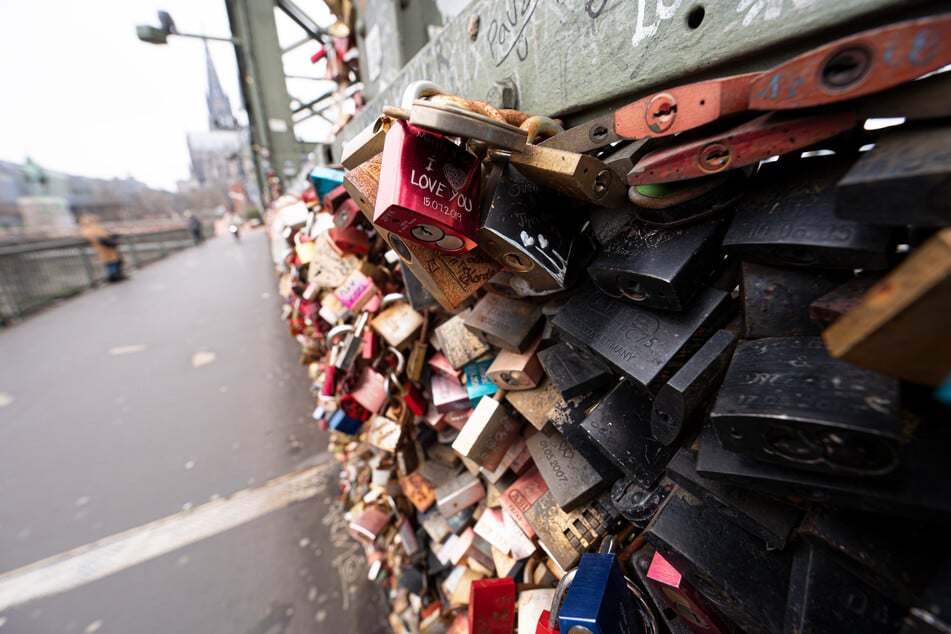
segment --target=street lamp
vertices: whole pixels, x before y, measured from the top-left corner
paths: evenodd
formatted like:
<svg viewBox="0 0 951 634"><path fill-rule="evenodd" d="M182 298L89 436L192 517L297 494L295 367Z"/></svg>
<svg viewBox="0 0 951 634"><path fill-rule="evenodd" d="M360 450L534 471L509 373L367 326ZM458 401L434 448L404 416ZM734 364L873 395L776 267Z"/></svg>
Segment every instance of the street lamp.
<svg viewBox="0 0 951 634"><path fill-rule="evenodd" d="M259 192L262 196L269 190L265 167L261 160L261 152L267 153L269 145L267 128L264 124L263 109L256 84L253 80L245 80L241 82L243 99L251 127L252 152ZM143 25L136 25L136 34L139 40L150 44L163 45L167 44L169 35L212 41L226 42L232 44L241 66L253 70L253 63L246 49L239 38L210 36L202 34L183 33L178 30L170 14L165 11L158 11L159 26Z"/></svg>

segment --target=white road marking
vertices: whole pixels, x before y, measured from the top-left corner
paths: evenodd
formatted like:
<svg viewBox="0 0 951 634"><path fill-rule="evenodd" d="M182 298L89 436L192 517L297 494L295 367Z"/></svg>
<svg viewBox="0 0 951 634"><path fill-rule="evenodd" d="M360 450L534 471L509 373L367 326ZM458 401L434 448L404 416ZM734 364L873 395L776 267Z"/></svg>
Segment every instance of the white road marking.
<svg viewBox="0 0 951 634"><path fill-rule="evenodd" d="M221 533L295 503L326 493L326 484L321 477L332 465L321 465L281 476L258 487L240 491L228 497L196 507L50 557L0 575L0 612L25 603L71 590Z"/></svg>
<svg viewBox="0 0 951 634"><path fill-rule="evenodd" d="M0 407L4 407L9 405L13 403L14 401L13 397L6 393L0 392Z"/></svg>
<svg viewBox="0 0 951 634"><path fill-rule="evenodd" d="M108 354L115 356L137 353L146 350L146 346L141 344L136 344L134 345L119 346L108 349Z"/></svg>
<svg viewBox="0 0 951 634"><path fill-rule="evenodd" d="M214 362L216 358L215 353L209 352L198 352L192 356L192 367L197 368Z"/></svg>

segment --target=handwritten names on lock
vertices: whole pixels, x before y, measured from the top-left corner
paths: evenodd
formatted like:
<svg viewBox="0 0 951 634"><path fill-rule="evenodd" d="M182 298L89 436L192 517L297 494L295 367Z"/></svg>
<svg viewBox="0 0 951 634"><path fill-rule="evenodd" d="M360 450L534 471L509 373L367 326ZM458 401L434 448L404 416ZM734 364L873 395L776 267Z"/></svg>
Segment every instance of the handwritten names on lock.
<svg viewBox="0 0 951 634"><path fill-rule="evenodd" d="M371 279L356 269L347 278L341 286L334 291L334 294L346 308L353 312L359 311L363 306L377 290L375 285Z"/></svg>

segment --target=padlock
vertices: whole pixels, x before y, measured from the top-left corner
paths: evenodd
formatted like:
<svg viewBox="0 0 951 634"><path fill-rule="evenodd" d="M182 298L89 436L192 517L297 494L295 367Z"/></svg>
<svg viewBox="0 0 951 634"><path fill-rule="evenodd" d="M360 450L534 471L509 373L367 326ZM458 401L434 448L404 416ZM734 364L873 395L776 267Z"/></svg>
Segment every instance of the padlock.
<svg viewBox="0 0 951 634"><path fill-rule="evenodd" d="M460 369L470 362L490 351L490 346L480 339L467 328L465 324L473 310L469 308L452 317L435 329L435 337L439 343L439 347L454 369Z"/></svg>
<svg viewBox="0 0 951 634"><path fill-rule="evenodd" d="M309 178L315 190L317 198L321 200L334 189L342 184L345 171L325 166L316 166L310 171Z"/></svg>
<svg viewBox="0 0 951 634"><path fill-rule="evenodd" d="M335 367L340 370L347 372L352 370L354 363L362 345L362 336L369 318L369 314L365 312L361 313L351 331L346 333L341 344L340 352L335 361ZM328 335L328 344L332 341L330 334L335 332L333 328Z"/></svg>
<svg viewBox="0 0 951 634"><path fill-rule="evenodd" d="M609 208L616 208L622 206L626 199L626 185L622 178L601 161L593 156L537 145L525 145L523 151L511 154L510 162L521 172L531 180L549 189L579 201Z"/></svg>
<svg viewBox="0 0 951 634"><path fill-rule="evenodd" d="M737 203L733 221L723 241L723 250L744 260L763 264L836 270L875 270L888 268L892 234L890 229L842 219L835 216L835 184L849 166L850 157L835 156L784 160L763 167L751 183L750 191Z"/></svg>
<svg viewBox="0 0 951 634"><path fill-rule="evenodd" d="M605 485L611 484L621 476L621 471L610 461L606 461L599 447L581 426L588 415L602 399L602 393L598 391L557 402L548 413L548 421L578 454L591 465L604 481Z"/></svg>
<svg viewBox="0 0 951 634"><path fill-rule="evenodd" d="M342 203L346 200L350 198L350 196L345 187L342 184L337 186L322 197L322 203L323 211L327 213L334 214Z"/></svg>
<svg viewBox="0 0 951 634"><path fill-rule="evenodd" d="M930 386L940 385L951 372L951 338L944 336L941 321L951 305L951 227L939 231L869 291L862 302L821 334L832 356L903 380Z"/></svg>
<svg viewBox="0 0 951 634"><path fill-rule="evenodd" d="M901 517L885 517L881 515L816 506L807 513L797 531L804 543L815 546L819 551L815 553L816 557L834 559L853 576L882 595L883 603L892 602L907 606L913 605L925 590L951 552L948 547L945 527L931 522L917 522ZM895 540L895 534L903 535L901 540Z"/></svg>
<svg viewBox="0 0 951 634"><path fill-rule="evenodd" d="M689 608L685 609L675 597L666 595L657 584L648 579L647 574L655 551L650 545L645 544L631 556L629 567L640 589L644 592L651 611L656 619L669 634L688 634L693 631L714 633L712 629L703 629L707 624L702 621L696 631L692 629L688 619L694 620ZM679 614L680 610L685 612L683 617Z"/></svg>
<svg viewBox="0 0 951 634"><path fill-rule="evenodd" d="M452 532L444 515L435 507L431 507L428 511L421 511L418 517L418 521L426 533L435 544L441 544Z"/></svg>
<svg viewBox="0 0 951 634"><path fill-rule="evenodd" d="M435 486L417 470L400 478L400 484L404 494L418 511L419 513L423 513L430 509L435 502Z"/></svg>
<svg viewBox="0 0 951 634"><path fill-rule="evenodd" d="M414 437L411 426L404 426L403 432L400 436L395 453L397 469L400 474L405 476L417 470L421 461L420 450Z"/></svg>
<svg viewBox="0 0 951 634"><path fill-rule="evenodd" d="M704 505L717 510L722 515L751 534L761 539L769 550L784 549L803 513L792 505L779 499L706 478L697 473L695 456L687 449L682 447L668 464L667 474L670 479L686 491L702 501Z"/></svg>
<svg viewBox="0 0 951 634"><path fill-rule="evenodd" d="M519 435L521 423L508 413L504 405L494 398L482 398L467 421L456 439L452 444L452 448L463 457L473 460L480 466L491 471L497 468L502 458Z"/></svg>
<svg viewBox="0 0 951 634"><path fill-rule="evenodd" d="M363 421L348 415L342 408L336 410L332 415L328 421L330 429L340 433L353 436L358 433L362 427Z"/></svg>
<svg viewBox="0 0 951 634"><path fill-rule="evenodd" d="M550 412L558 405L564 402L553 383L546 376L537 388L527 390L506 392L505 398L515 409L524 418L537 430L541 430L548 424Z"/></svg>
<svg viewBox="0 0 951 634"><path fill-rule="evenodd" d="M546 374L564 399L569 399L598 390L612 382L613 376L609 368L597 355L566 342L560 342L539 352L538 359Z"/></svg>
<svg viewBox="0 0 951 634"><path fill-rule="evenodd" d="M392 453L396 452L400 437L403 432L401 425L397 422L384 415L375 415L370 420L366 438L366 442L384 451Z"/></svg>
<svg viewBox="0 0 951 634"><path fill-rule="evenodd" d="M404 293L407 297L410 304L416 311L425 311L436 306L437 302L433 296L420 281L416 273L407 266L400 266L400 272L403 278L404 286ZM396 252L392 250L388 253L392 253L396 258L398 264L400 259Z"/></svg>
<svg viewBox="0 0 951 634"><path fill-rule="evenodd" d="M420 380L426 363L426 357L429 347L428 341L430 316L430 312L428 309L423 312L422 318L422 322L417 339L412 344L407 362L407 366L406 373L409 380L414 382Z"/></svg>
<svg viewBox="0 0 951 634"><path fill-rule="evenodd" d="M629 476L615 482L611 489L611 501L624 518L631 522L637 528L643 530L648 524L674 487L674 483L666 477L662 477L655 483L649 486L640 485L635 477Z"/></svg>
<svg viewBox="0 0 951 634"><path fill-rule="evenodd" d="M713 600L726 617L748 632L776 632L781 630L785 616L785 605L792 560L791 551L766 551L759 540L731 523L717 512L704 506L698 499L682 490L675 490L644 533L645 538L675 569L705 596Z"/></svg>
<svg viewBox="0 0 951 634"><path fill-rule="evenodd" d="M443 413L456 410L468 410L471 406L468 393L466 389L458 380L434 373L431 377L431 381L430 386L434 405L437 411Z"/></svg>
<svg viewBox="0 0 951 634"><path fill-rule="evenodd" d="M809 303L848 280L852 272L782 268L742 261L741 267L742 275L741 291L744 339L771 337L819 335L819 330L809 318Z"/></svg>
<svg viewBox="0 0 951 634"><path fill-rule="evenodd" d="M577 564L584 552L599 541L616 526L620 515L610 502L610 493L606 492L592 500L585 508L569 512L564 511L555 500L552 492L548 491L540 496L524 513L525 518L536 534L540 545L543 549L564 572Z"/></svg>
<svg viewBox="0 0 951 634"><path fill-rule="evenodd" d="M324 288L336 288L342 285L349 275L355 270L360 269L360 259L353 254L341 255L333 247L328 234L318 235L315 240L313 258L308 269L308 281Z"/></svg>
<svg viewBox="0 0 951 634"><path fill-rule="evenodd" d="M504 350L500 351L486 371L487 376L499 389L508 390L528 390L537 387L544 374L536 353L541 340L537 338L534 343L530 345L524 353L516 353Z"/></svg>
<svg viewBox="0 0 951 634"><path fill-rule="evenodd" d="M404 121L395 121L387 133L383 154L379 191L373 218L374 225L384 227L390 234L406 240L418 242L437 250L449 253L463 253L475 249L480 197L481 165L477 158L441 136L427 132Z"/></svg>
<svg viewBox="0 0 951 634"><path fill-rule="evenodd" d="M509 553L511 550L510 539L506 532L502 513L501 509L485 508L473 528L475 534L483 539L492 546L500 550L504 553Z"/></svg>
<svg viewBox="0 0 951 634"><path fill-rule="evenodd" d="M386 377L371 367L364 367L360 373L350 393L360 405L372 413L380 413L390 398L385 384Z"/></svg>
<svg viewBox="0 0 951 634"><path fill-rule="evenodd" d="M646 225L631 216L625 227L610 240L602 244L598 254L587 270L594 284L603 292L613 297L625 299L647 308L676 311L683 310L700 288L709 272L721 260L720 245L728 225L724 218L717 217L683 227L665 229Z"/></svg>
<svg viewBox="0 0 951 634"><path fill-rule="evenodd" d="M479 235L480 246L492 257L511 272L526 280L532 288L542 291L560 290L566 287L569 263L576 237L584 223L584 214L576 211L569 213L538 213L540 209L555 210L559 202L553 192L544 188L527 178L508 162L492 164L485 191L494 193L483 201Z"/></svg>
<svg viewBox="0 0 951 634"><path fill-rule="evenodd" d="M643 486L648 487L655 483L664 472L666 465L676 450L676 446L666 446L655 438L651 432L650 417L652 397L642 386L623 380L615 386L581 423L581 427L599 449L600 453Z"/></svg>
<svg viewBox="0 0 951 634"><path fill-rule="evenodd" d="M397 236L393 237L386 227L377 226L377 231L398 255L404 268L409 269L413 276L445 310L451 311L461 304L480 288L499 270L500 266L480 249L474 249L462 255L452 256L415 242L402 240ZM372 219L377 198L382 156L377 156L353 169L347 175L344 183L353 198L367 217ZM412 297L413 292L407 289Z"/></svg>
<svg viewBox="0 0 951 634"><path fill-rule="evenodd" d="M368 234L363 230L353 226L340 228L338 227L333 227L326 233L335 249L342 254L352 254L360 256L366 256L369 252L370 241Z"/></svg>
<svg viewBox="0 0 951 634"><path fill-rule="evenodd" d="M608 553L585 553L582 558L558 614L559 631L598 634L628 634L643 628L643 624L635 609L633 599L615 555Z"/></svg>
<svg viewBox="0 0 951 634"><path fill-rule="evenodd" d="M945 487L935 487L934 483L951 476L944 449L951 441L951 430L947 426L930 424L920 425L904 450L904 461L897 471L884 478L877 479L833 476L761 461L724 449L711 423L705 423L702 429L696 467L699 474L708 478L776 496L820 502L841 507L885 514L926 519L951 518L951 497Z"/></svg>
<svg viewBox="0 0 951 634"><path fill-rule="evenodd" d="M486 293L466 315L464 321L465 328L494 346L513 352L523 352L534 340L540 331L542 315L540 306L525 300L518 300L493 293Z"/></svg>
<svg viewBox="0 0 951 634"><path fill-rule="evenodd" d="M837 320L860 304L867 293L881 280L883 276L872 274L863 274L851 278L847 281L814 300L809 305L809 319L820 331L824 330Z"/></svg>
<svg viewBox="0 0 951 634"><path fill-rule="evenodd" d="M903 634L924 634L929 633L936 634L951 628L951 583L951 560L946 560L942 568L916 602L909 612L904 621Z"/></svg>
<svg viewBox="0 0 951 634"><path fill-rule="evenodd" d="M480 400L485 396L491 396L497 393L500 389L490 379L486 373L493 362L493 358L480 361L475 361L466 365L464 369L466 390L472 406L476 407Z"/></svg>
<svg viewBox="0 0 951 634"><path fill-rule="evenodd" d="M379 537L389 525L392 518L389 513L385 513L377 508L371 506L367 508L348 524L348 530L349 534L356 539L363 542L373 542Z"/></svg>
<svg viewBox="0 0 951 634"><path fill-rule="evenodd" d="M370 299L379 292L372 279L359 270L353 270L340 286L334 290L334 294L341 303L349 310L354 313L360 312Z"/></svg>
<svg viewBox="0 0 951 634"><path fill-rule="evenodd" d="M362 222L364 217L359 207L348 194L347 198L341 202L335 212L333 221L335 226L338 230L352 229L364 226L366 223Z"/></svg>
<svg viewBox="0 0 951 634"><path fill-rule="evenodd" d="M554 325L566 338L579 345L588 347L629 378L655 392L687 359L682 357L696 350L718 328L728 320L732 309L729 293L711 288L703 288L697 295L688 309L682 312L654 312L607 296L595 290L582 291L575 295L553 320Z"/></svg>
<svg viewBox="0 0 951 634"><path fill-rule="evenodd" d="M383 152L386 134L392 120L386 116L381 116L343 145L341 153L341 164L348 170L353 170L363 163L369 160Z"/></svg>
<svg viewBox="0 0 951 634"><path fill-rule="evenodd" d="M423 316L418 313L407 303L404 295L397 293L392 293L383 297L379 313L370 321L370 327L386 340L388 344L402 350L409 344L413 335L423 322Z"/></svg>
<svg viewBox="0 0 951 634"><path fill-rule="evenodd" d="M946 150L951 140L951 127L939 125L923 127L902 126L886 132L876 139L874 148L864 154L836 186L836 215L841 218L880 225L944 226L951 225L951 205L949 201L949 171L951 160ZM898 215L895 209L902 209Z"/></svg>
<svg viewBox="0 0 951 634"><path fill-rule="evenodd" d="M671 228L693 223L706 218L719 216L734 206L742 196L748 186L748 179L753 170L747 168L714 175L674 182L646 184L631 186L628 191L629 200L634 206L634 215L642 222L660 227ZM628 173L630 169L623 172Z"/></svg>
<svg viewBox="0 0 951 634"><path fill-rule="evenodd" d="M436 503L440 513L446 518L450 518L464 509L472 506L485 497L485 489L480 480L470 473L465 472L436 487Z"/></svg>
<svg viewBox="0 0 951 634"><path fill-rule="evenodd" d="M597 470L551 425L526 440L531 456L554 499L564 511L572 511L597 495L606 483Z"/></svg>
<svg viewBox="0 0 951 634"><path fill-rule="evenodd" d="M668 382L659 389L653 402L650 422L652 434L664 445L673 445L680 438L689 424L697 421L711 398L719 388L736 346L736 336L724 330L715 333L677 372Z"/></svg>
<svg viewBox="0 0 951 634"><path fill-rule="evenodd" d="M854 631L887 633L898 631L908 608L867 585L839 563L835 557L820 550L818 546L805 542L799 546L794 559L790 578L786 612L785 631L808 632Z"/></svg>
<svg viewBox="0 0 951 634"><path fill-rule="evenodd" d="M441 352L435 352L427 362L428 367L437 374L453 379L460 382L463 370L454 368L447 357ZM432 338L438 342L438 338Z"/></svg>
<svg viewBox="0 0 951 634"><path fill-rule="evenodd" d="M532 467L502 493L499 499L501 505L512 517L524 533L531 539L536 535L524 517L525 511L543 494L549 489L537 467Z"/></svg>
<svg viewBox="0 0 951 634"><path fill-rule="evenodd" d="M652 555L647 561L647 566L639 576L645 579L645 585L659 593L677 616L679 621L696 634L731 634L737 631L735 626L712 605L710 600L702 595L658 552L648 546Z"/></svg>
<svg viewBox="0 0 951 634"><path fill-rule="evenodd" d="M517 462L521 461L523 465L527 462L531 460L525 441L517 436L500 460L498 466L493 470L489 470L484 467L480 467L479 472L490 484L498 484L506 475L510 467L513 473L517 473L519 469Z"/></svg>
<svg viewBox="0 0 951 634"><path fill-rule="evenodd" d="M818 337L778 337L741 342L737 347L709 416L725 449L758 459L829 474L880 475L895 471L901 460L901 447L905 441L900 414L898 381L832 358Z"/></svg>
<svg viewBox="0 0 951 634"><path fill-rule="evenodd" d="M523 590L518 593L517 615L518 619L518 632L530 634L536 634L536 626L542 613L550 608L555 591L555 588L539 588L541 589Z"/></svg>

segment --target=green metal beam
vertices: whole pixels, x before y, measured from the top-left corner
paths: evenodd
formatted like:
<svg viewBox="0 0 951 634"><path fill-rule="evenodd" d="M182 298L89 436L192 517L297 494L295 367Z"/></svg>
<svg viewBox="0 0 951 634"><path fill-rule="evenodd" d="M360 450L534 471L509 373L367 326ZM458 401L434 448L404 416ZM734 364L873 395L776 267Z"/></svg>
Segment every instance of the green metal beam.
<svg viewBox="0 0 951 634"><path fill-rule="evenodd" d="M948 10L946 3L887 0L703 0L591 0L570 3L558 0L475 0L409 62L384 91L374 98L335 140L333 153L339 159L341 145L370 124L386 104L399 104L404 89L413 81L427 79L454 93L503 105L502 93L513 94L519 108L527 112L564 117L581 121L659 88L697 79L760 70L830 39L890 22Z"/></svg>

